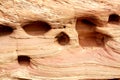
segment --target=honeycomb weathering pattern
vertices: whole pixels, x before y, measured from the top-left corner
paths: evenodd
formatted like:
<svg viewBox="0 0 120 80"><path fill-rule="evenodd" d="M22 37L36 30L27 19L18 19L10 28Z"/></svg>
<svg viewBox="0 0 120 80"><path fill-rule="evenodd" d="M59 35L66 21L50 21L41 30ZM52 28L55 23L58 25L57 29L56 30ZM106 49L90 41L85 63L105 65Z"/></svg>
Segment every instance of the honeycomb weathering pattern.
<svg viewBox="0 0 120 80"><path fill-rule="evenodd" d="M91 79L107 79L120 78L120 20L120 0L63 0L1 0L0 3L0 80L20 80L24 79L37 80L73 80L86 79L84 80Z"/></svg>

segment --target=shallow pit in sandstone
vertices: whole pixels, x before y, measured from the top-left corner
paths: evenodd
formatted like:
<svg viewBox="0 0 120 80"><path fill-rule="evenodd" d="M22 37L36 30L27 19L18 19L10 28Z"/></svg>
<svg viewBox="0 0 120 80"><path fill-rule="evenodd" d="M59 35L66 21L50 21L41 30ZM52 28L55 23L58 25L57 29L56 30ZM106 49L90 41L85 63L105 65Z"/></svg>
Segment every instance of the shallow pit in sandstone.
<svg viewBox="0 0 120 80"><path fill-rule="evenodd" d="M120 19L119 15L114 13L115 14L110 14L109 17L108 22L111 23L119 23Z"/></svg>
<svg viewBox="0 0 120 80"><path fill-rule="evenodd" d="M64 32L60 32L55 38L56 38L58 43L61 45L65 45L69 44L70 40L69 36L65 33Z"/></svg>
<svg viewBox="0 0 120 80"><path fill-rule="evenodd" d="M27 24L23 26L23 28L27 34L34 36L44 35L46 33L51 29L51 26L47 23L43 21L33 21L35 22L30 22Z"/></svg>
<svg viewBox="0 0 120 80"><path fill-rule="evenodd" d="M30 64L30 57L28 56L23 55L19 55L17 59L19 64L25 66L29 66Z"/></svg>
<svg viewBox="0 0 120 80"><path fill-rule="evenodd" d="M0 36L5 36L10 35L13 31L13 29L12 28L8 26L0 25Z"/></svg>
<svg viewBox="0 0 120 80"><path fill-rule="evenodd" d="M105 35L104 35L95 31L96 27L99 27L97 26L101 25L99 20L94 16L87 16L89 17L85 16L87 17L81 17L77 19L76 26L76 30L78 34L78 37L80 46L85 47L90 47L88 48L97 47L103 47L104 45L104 36L107 36Z"/></svg>

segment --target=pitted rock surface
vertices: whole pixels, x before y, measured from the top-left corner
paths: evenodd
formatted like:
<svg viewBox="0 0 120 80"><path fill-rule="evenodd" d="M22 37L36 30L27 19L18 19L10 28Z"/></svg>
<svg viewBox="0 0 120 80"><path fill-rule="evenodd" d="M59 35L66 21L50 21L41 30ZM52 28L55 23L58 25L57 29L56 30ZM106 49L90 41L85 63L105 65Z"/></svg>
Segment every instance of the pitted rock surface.
<svg viewBox="0 0 120 80"><path fill-rule="evenodd" d="M120 0L62 0L1 0L0 3L0 79L3 80L61 80L77 80L81 79L85 80L94 79L98 80L99 79L119 79L120 77L120 19Z"/></svg>

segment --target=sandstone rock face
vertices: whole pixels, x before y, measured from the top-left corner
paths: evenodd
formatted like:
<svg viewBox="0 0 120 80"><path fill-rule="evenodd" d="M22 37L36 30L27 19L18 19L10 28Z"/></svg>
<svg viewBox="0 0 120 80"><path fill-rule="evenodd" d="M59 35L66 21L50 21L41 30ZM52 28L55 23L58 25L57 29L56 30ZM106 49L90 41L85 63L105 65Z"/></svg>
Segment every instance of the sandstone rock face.
<svg viewBox="0 0 120 80"><path fill-rule="evenodd" d="M120 0L63 0L0 0L0 80L63 80L96 79L96 80L101 79L107 79L120 78L120 15Z"/></svg>

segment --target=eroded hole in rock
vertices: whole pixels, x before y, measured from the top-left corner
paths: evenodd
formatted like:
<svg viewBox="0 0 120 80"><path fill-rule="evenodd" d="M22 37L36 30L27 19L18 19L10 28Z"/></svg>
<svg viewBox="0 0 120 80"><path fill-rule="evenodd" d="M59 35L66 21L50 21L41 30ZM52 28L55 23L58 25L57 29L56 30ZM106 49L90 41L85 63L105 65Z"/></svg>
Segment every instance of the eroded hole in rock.
<svg viewBox="0 0 120 80"><path fill-rule="evenodd" d="M78 34L79 42L80 46L85 47L96 47L104 45L103 43L104 39L104 35L99 33L95 31L95 27L96 29L97 25L100 25L100 23L98 19L95 18L97 17L81 17L83 18L78 18L76 24L76 30Z"/></svg>
<svg viewBox="0 0 120 80"><path fill-rule="evenodd" d="M110 16L109 14L109 18L108 22L119 22L120 20L120 19L119 15L115 14L111 14Z"/></svg>
<svg viewBox="0 0 120 80"><path fill-rule="evenodd" d="M70 40L69 36L65 33L63 32L59 33L55 38L56 38L58 43L61 45L65 45L69 44Z"/></svg>
<svg viewBox="0 0 120 80"><path fill-rule="evenodd" d="M24 26L23 25L23 29L27 32L26 33L33 36L42 35L49 31L51 28L51 27L48 23L41 21L34 21L36 22L32 22Z"/></svg>
<svg viewBox="0 0 120 80"><path fill-rule="evenodd" d="M30 65L30 57L28 56L23 55L19 55L18 58L18 63L21 65L26 65L24 66Z"/></svg>
<svg viewBox="0 0 120 80"><path fill-rule="evenodd" d="M0 36L4 36L9 35L13 32L13 29L12 28L8 26L0 25Z"/></svg>
<svg viewBox="0 0 120 80"><path fill-rule="evenodd" d="M66 26L63 26L63 28L66 28Z"/></svg>

